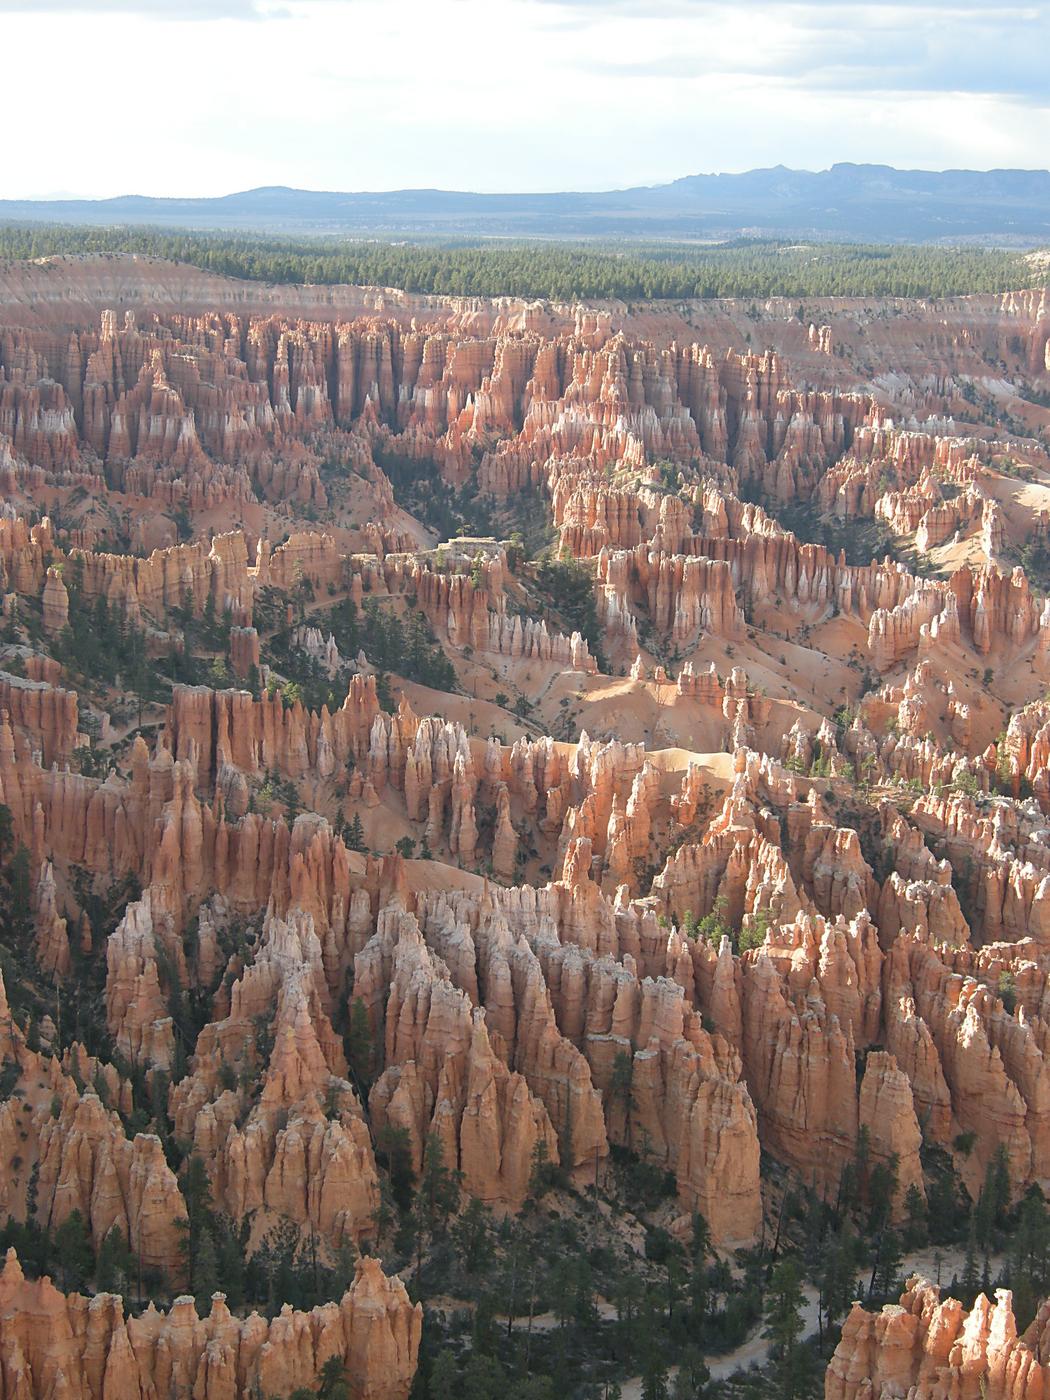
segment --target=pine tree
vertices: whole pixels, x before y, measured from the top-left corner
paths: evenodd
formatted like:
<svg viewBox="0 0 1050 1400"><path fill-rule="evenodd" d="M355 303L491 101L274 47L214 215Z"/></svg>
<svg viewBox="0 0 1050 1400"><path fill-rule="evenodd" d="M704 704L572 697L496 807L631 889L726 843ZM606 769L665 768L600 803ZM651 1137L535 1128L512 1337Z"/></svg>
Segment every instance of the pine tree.
<svg viewBox="0 0 1050 1400"><path fill-rule="evenodd" d="M490 1400L504 1393L507 1383L505 1375L497 1360L492 1356L475 1353L469 1356L464 1371L461 1388L462 1400Z"/></svg>
<svg viewBox="0 0 1050 1400"><path fill-rule="evenodd" d="M930 1238L936 1243L946 1243L955 1238L959 1223L959 1202L954 1177L949 1169L935 1173L931 1182L928 1193L928 1217Z"/></svg>
<svg viewBox="0 0 1050 1400"><path fill-rule="evenodd" d="M847 1228L833 1238L823 1254L823 1266L819 1279L819 1304L826 1326L830 1329L846 1314L856 1293L855 1239Z"/></svg>
<svg viewBox="0 0 1050 1400"><path fill-rule="evenodd" d="M868 1181L868 1229L871 1234L881 1231L889 1219L897 1189L899 1159L894 1153L886 1162L880 1161L871 1169Z"/></svg>
<svg viewBox="0 0 1050 1400"><path fill-rule="evenodd" d="M632 1091L634 1068L633 1056L627 1051L618 1051L614 1060L609 1090L610 1100L619 1103L627 1118L635 1107Z"/></svg>
<svg viewBox="0 0 1050 1400"><path fill-rule="evenodd" d="M855 1178L859 1200L867 1204L868 1198L869 1174L870 1166L870 1133L868 1127L862 1123L858 1131L854 1160Z"/></svg>
<svg viewBox="0 0 1050 1400"><path fill-rule="evenodd" d="M1010 1205L1011 1189L1009 1166L1009 1159L1005 1145L999 1144L994 1154L990 1168L990 1185L994 1224L999 1225L1003 1224Z"/></svg>
<svg viewBox="0 0 1050 1400"><path fill-rule="evenodd" d="M125 1237L119 1226L114 1225L107 1233L99 1247L96 1266L96 1282L99 1290L103 1292L123 1292L127 1285L132 1263L131 1252Z"/></svg>
<svg viewBox="0 0 1050 1400"><path fill-rule="evenodd" d="M246 1286L245 1269L247 1240L250 1228L246 1218L238 1229L225 1220L222 1227L215 1236L218 1256L218 1275L222 1291L227 1295L227 1302L231 1308L240 1307L245 1299Z"/></svg>
<svg viewBox="0 0 1050 1400"><path fill-rule="evenodd" d="M784 1257L773 1268L766 1297L764 1316L766 1326L763 1334L771 1343L771 1353L778 1363L777 1371L780 1382L780 1392L785 1400L790 1400L799 1393L802 1367L799 1362L800 1343L803 1330L803 1307L804 1301L799 1266L792 1257Z"/></svg>
<svg viewBox="0 0 1050 1400"><path fill-rule="evenodd" d="M551 1162L547 1143L544 1138L538 1138L533 1149L528 1191L531 1200L540 1201L553 1186L556 1169Z"/></svg>
<svg viewBox="0 0 1050 1400"><path fill-rule="evenodd" d="M1045 1285L1048 1280L1048 1256L1050 1252L1050 1218L1043 1195L1037 1185L1032 1185L1021 1203L1015 1241L1018 1252L1017 1270L1031 1275L1037 1287L1036 1291L1042 1293L1046 1291Z"/></svg>
<svg viewBox="0 0 1050 1400"><path fill-rule="evenodd" d="M997 1223L1001 1222L1009 1201L1010 1193L1008 1163L1004 1149L1000 1146L987 1166L985 1178L974 1213L976 1244L986 1252L992 1245Z"/></svg>
<svg viewBox="0 0 1050 1400"><path fill-rule="evenodd" d="M696 1346L687 1345L682 1352L672 1392L673 1400L703 1400L707 1394L711 1376L702 1354Z"/></svg>
<svg viewBox="0 0 1050 1400"><path fill-rule="evenodd" d="M705 1218L699 1211L695 1211L692 1218L691 1263L688 1279L688 1287L693 1326L701 1324L706 1316L709 1304L709 1287L707 1259L712 1247L709 1227Z"/></svg>
<svg viewBox="0 0 1050 1400"><path fill-rule="evenodd" d="M55 1231L54 1242L65 1291L79 1290L93 1271L95 1259L86 1225L81 1212L75 1208Z"/></svg>
<svg viewBox="0 0 1050 1400"><path fill-rule="evenodd" d="M182 1250L190 1278L195 1278L198 1251L203 1231L212 1227L211 1190L206 1168L203 1160L196 1152L187 1159L179 1183L186 1205L187 1219L183 1228Z"/></svg>
<svg viewBox="0 0 1050 1400"><path fill-rule="evenodd" d="M210 1308L211 1295L219 1288L219 1270L217 1250L212 1232L207 1226L203 1226L200 1231L193 1268L193 1291L196 1298L198 1312L202 1317Z"/></svg>
<svg viewBox="0 0 1050 1400"><path fill-rule="evenodd" d="M1013 1295L1013 1310L1018 1331L1022 1332L1031 1324L1036 1314L1038 1303L1038 1293L1029 1275L1024 1272L1011 1277L1011 1284Z"/></svg>
<svg viewBox="0 0 1050 1400"><path fill-rule="evenodd" d="M904 1201L907 1224L905 1236L906 1248L915 1249L926 1245L928 1238L927 1218L928 1214L926 1199L917 1185L913 1183L908 1187Z"/></svg>
<svg viewBox="0 0 1050 1400"><path fill-rule="evenodd" d="M438 1352L430 1371L428 1390L430 1400L460 1400L460 1374L453 1353L446 1348Z"/></svg>
<svg viewBox="0 0 1050 1400"><path fill-rule="evenodd" d="M451 1169L445 1163L444 1148L440 1138L433 1130L428 1137L424 1153L423 1168L412 1213L412 1226L414 1230L416 1259L415 1282L417 1295L422 1297L423 1287L424 1252L427 1244L437 1236L444 1235L450 1215L458 1208L462 1173Z"/></svg>
<svg viewBox="0 0 1050 1400"><path fill-rule="evenodd" d="M684 1270L680 1250L677 1248L670 1250L665 1261L666 1279L667 1313L668 1325L673 1324L675 1311L680 1295L684 1279Z"/></svg>
<svg viewBox="0 0 1050 1400"><path fill-rule="evenodd" d="M485 1291L479 1296L474 1311L471 1340L473 1354L491 1356L496 1353L498 1345L497 1309L495 1297L490 1291Z"/></svg>
<svg viewBox="0 0 1050 1400"><path fill-rule="evenodd" d="M899 1236L893 1229L887 1228L882 1231L878 1241L875 1267L873 1273L873 1288L875 1293L884 1300L891 1300L898 1291L902 1253Z"/></svg>
<svg viewBox="0 0 1050 1400"><path fill-rule="evenodd" d="M691 1224L691 1253L694 1260L703 1261L712 1253L713 1249L710 1227L704 1215L698 1210L693 1210Z"/></svg>
<svg viewBox="0 0 1050 1400"><path fill-rule="evenodd" d="M436 1132L431 1132L428 1136L424 1154L423 1169L419 1184L417 1197L421 1210L421 1217L426 1230L433 1234L442 1234L447 1226L449 1218L459 1206L462 1173L446 1166L443 1142Z"/></svg>
<svg viewBox="0 0 1050 1400"><path fill-rule="evenodd" d="M492 1257L492 1249L489 1214L485 1206L476 1198L472 1197L456 1224L454 1232L456 1245L464 1272L473 1276L485 1271Z"/></svg>
<svg viewBox="0 0 1050 1400"><path fill-rule="evenodd" d="M347 1038L347 1057L350 1070L356 1080L358 1087L366 1092L371 1085L374 1073L374 1040L366 1006L361 997L355 997L351 1004L349 1028Z"/></svg>
<svg viewBox="0 0 1050 1400"><path fill-rule="evenodd" d="M325 1362L318 1373L316 1394L319 1400L349 1400L350 1392L344 1360L341 1355L332 1355Z"/></svg>
<svg viewBox="0 0 1050 1400"><path fill-rule="evenodd" d="M649 1350L642 1376L641 1400L668 1400L668 1388L667 1371L659 1351L656 1347L652 1346Z"/></svg>
<svg viewBox="0 0 1050 1400"><path fill-rule="evenodd" d="M963 1301L970 1307L978 1291L979 1277L977 1266L977 1242L975 1221L971 1220L967 1243L961 1287L963 1294Z"/></svg>
<svg viewBox="0 0 1050 1400"><path fill-rule="evenodd" d="M364 842L363 829L359 812L355 812L344 837L344 842L349 850L359 852L364 851Z"/></svg>
<svg viewBox="0 0 1050 1400"><path fill-rule="evenodd" d="M389 1176L390 1195L400 1211L408 1211L412 1203L412 1190L415 1180L409 1135L407 1128L387 1123L376 1135L376 1151Z"/></svg>

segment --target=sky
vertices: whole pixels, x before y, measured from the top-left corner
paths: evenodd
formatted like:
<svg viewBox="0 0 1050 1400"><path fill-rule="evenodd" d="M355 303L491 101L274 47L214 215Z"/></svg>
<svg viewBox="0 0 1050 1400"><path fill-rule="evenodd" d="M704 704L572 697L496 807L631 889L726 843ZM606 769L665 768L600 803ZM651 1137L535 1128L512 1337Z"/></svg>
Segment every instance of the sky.
<svg viewBox="0 0 1050 1400"><path fill-rule="evenodd" d="M588 190L660 183L683 175L781 164L817 170L841 160L926 168L1046 167L1050 160L1050 1L958 0L954 3L794 0L0 0L7 140L0 168L0 197L214 195L269 184L333 190L380 190L422 186L485 191Z"/></svg>

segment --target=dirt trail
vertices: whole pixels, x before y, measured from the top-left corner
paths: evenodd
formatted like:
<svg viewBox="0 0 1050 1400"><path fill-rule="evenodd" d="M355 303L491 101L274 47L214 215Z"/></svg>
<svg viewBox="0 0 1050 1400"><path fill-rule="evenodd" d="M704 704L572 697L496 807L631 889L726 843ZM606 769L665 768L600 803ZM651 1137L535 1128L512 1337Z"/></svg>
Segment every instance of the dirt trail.
<svg viewBox="0 0 1050 1400"><path fill-rule="evenodd" d="M769 1361L770 1343L763 1335L765 1324L761 1320L738 1347L729 1352L704 1354L713 1380L727 1380L738 1372L765 1365ZM904 1256L901 1266L901 1278L906 1280L916 1273L934 1283L948 1285L953 1277L961 1274L965 1264L965 1250L959 1246L940 1248L931 1246ZM802 1312L805 1338L818 1332L818 1292L810 1285L804 1285L805 1300ZM547 1333L556 1329L558 1322L553 1312L544 1312L533 1317L531 1327L535 1333ZM641 1400L642 1378L639 1374L621 1382L622 1400ZM604 1322L614 1320L618 1312L613 1304L601 1298L597 1304L597 1312ZM528 1330L528 1317L514 1319L513 1330ZM993 1256L989 1262L993 1276L1001 1264L1002 1256ZM673 1383L678 1367L670 1367L668 1374L669 1386ZM866 1280L862 1278L861 1297L866 1290ZM505 1328L507 1319L503 1317L498 1320Z"/></svg>
<svg viewBox="0 0 1050 1400"><path fill-rule="evenodd" d="M945 1248L928 1247L905 1256L901 1268L901 1277L906 1280L914 1274L920 1274L933 1283L949 1284L954 1275L961 1274L965 1260L965 1251L958 1246ZM741 1345L730 1352L705 1357L713 1380L723 1380L742 1370L755 1366L763 1367L769 1359L770 1343L763 1335L765 1323L759 1322ZM803 1312L804 1334L807 1338L818 1332L818 1295L815 1289L808 1285L804 1287L805 1301ZM640 1400L642 1377L635 1376L622 1383L622 1400ZM993 1275L1001 1262L1001 1255L989 1260ZM672 1382L676 1368L672 1368L669 1375Z"/></svg>

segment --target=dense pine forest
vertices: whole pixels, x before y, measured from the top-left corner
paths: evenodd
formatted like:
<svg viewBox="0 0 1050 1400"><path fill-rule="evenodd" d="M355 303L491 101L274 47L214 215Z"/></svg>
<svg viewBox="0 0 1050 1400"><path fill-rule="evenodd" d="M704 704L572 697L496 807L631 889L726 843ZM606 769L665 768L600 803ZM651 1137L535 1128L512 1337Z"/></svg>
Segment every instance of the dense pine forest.
<svg viewBox="0 0 1050 1400"><path fill-rule="evenodd" d="M289 238L132 228L15 224L0 226L0 261L63 255L135 253L189 263L215 273L271 283L353 284L391 286L418 293L570 299L737 298L848 296L937 297L1012 289L1032 283L1034 270L1021 254L994 249L741 241L713 246L658 244L575 245L519 242L481 245L460 241L412 244L323 238Z"/></svg>

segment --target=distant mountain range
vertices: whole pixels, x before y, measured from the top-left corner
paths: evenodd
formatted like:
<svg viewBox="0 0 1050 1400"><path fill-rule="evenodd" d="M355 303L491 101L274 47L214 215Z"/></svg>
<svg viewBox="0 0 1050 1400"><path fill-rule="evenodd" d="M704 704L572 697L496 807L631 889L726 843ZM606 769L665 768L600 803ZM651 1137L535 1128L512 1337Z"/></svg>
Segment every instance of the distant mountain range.
<svg viewBox="0 0 1050 1400"><path fill-rule="evenodd" d="M484 194L429 189L347 193L265 187L214 198L160 198L132 195L103 200L0 201L0 221L155 226L307 234L589 238L718 239L735 236L798 237L880 242L983 242L1028 246L1050 243L1050 171L901 171L888 166L837 164L827 171L807 172L780 166L743 173L687 176L669 184L596 193Z"/></svg>

